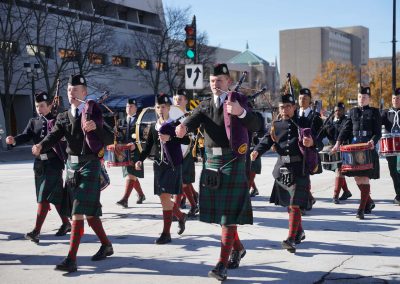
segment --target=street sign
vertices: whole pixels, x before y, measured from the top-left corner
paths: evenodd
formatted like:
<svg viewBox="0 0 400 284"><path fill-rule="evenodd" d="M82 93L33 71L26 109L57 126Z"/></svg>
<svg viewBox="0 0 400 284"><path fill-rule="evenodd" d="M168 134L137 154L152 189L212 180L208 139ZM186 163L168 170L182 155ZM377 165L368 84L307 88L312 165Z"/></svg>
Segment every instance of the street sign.
<svg viewBox="0 0 400 284"><path fill-rule="evenodd" d="M199 64L188 64L190 65L185 65L185 88L188 89L203 89L203 65Z"/></svg>

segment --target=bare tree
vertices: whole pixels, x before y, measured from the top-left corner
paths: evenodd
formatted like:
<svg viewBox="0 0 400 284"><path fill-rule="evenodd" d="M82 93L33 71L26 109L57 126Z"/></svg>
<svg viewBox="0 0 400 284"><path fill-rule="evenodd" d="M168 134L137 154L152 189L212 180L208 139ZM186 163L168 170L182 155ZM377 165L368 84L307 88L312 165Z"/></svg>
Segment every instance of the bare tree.
<svg viewBox="0 0 400 284"><path fill-rule="evenodd" d="M17 59L19 56L19 52L18 41L22 35L23 29L20 23L18 14L13 3L15 1L3 1L0 5L0 70L1 74L0 81L1 81L0 96L1 101L4 112L6 125L6 133L12 133L11 124L11 114L13 107L14 97L20 90L24 89L27 83L26 81L22 80L23 72L21 64L17 63Z"/></svg>

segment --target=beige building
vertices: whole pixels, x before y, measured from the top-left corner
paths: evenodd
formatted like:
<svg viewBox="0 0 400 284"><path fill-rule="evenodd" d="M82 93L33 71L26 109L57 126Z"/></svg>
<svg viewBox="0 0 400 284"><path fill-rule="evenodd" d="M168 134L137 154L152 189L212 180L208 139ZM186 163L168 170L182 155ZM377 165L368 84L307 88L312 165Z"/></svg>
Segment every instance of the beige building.
<svg viewBox="0 0 400 284"><path fill-rule="evenodd" d="M355 67L359 68L368 63L369 55L369 32L368 28L361 26L354 26L352 27L337 28L327 27L318 27L286 30L280 31L280 60L281 82L285 81L286 74L289 73L296 76L304 87L308 87L319 72L322 64L330 59L339 62L351 62Z"/></svg>

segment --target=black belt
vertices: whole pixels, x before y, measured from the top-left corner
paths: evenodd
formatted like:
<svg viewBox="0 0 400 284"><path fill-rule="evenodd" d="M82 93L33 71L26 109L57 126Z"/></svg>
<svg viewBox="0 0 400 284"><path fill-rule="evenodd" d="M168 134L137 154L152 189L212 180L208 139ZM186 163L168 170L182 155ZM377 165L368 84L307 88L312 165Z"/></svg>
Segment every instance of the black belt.
<svg viewBox="0 0 400 284"><path fill-rule="evenodd" d="M43 160L41 161L47 160L58 157L56 153L54 152L50 152L42 154L41 154L35 158L38 160Z"/></svg>
<svg viewBox="0 0 400 284"><path fill-rule="evenodd" d="M99 159L97 155L93 154L88 154L86 155L68 155L68 161L72 163L76 163L85 162L92 160L96 160Z"/></svg>
<svg viewBox="0 0 400 284"><path fill-rule="evenodd" d="M280 156L280 158L283 162L284 163L288 164L289 163L300 162L302 161L302 157L297 155L298 156L292 156L286 155L288 156Z"/></svg>
<svg viewBox="0 0 400 284"><path fill-rule="evenodd" d="M372 131L353 131L353 135L357 137L364 137L369 136L373 134Z"/></svg>
<svg viewBox="0 0 400 284"><path fill-rule="evenodd" d="M233 152L231 148L214 147L206 147L206 152L213 155L221 155L232 154Z"/></svg>

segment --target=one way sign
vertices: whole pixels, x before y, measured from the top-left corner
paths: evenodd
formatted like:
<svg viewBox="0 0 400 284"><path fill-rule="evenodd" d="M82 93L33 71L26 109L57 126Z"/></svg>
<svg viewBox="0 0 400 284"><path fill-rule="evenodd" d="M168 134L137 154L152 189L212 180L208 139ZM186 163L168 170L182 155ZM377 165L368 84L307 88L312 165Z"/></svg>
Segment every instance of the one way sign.
<svg viewBox="0 0 400 284"><path fill-rule="evenodd" d="M191 64L189 65L185 65L185 88L188 89L203 89L203 65L199 64Z"/></svg>

